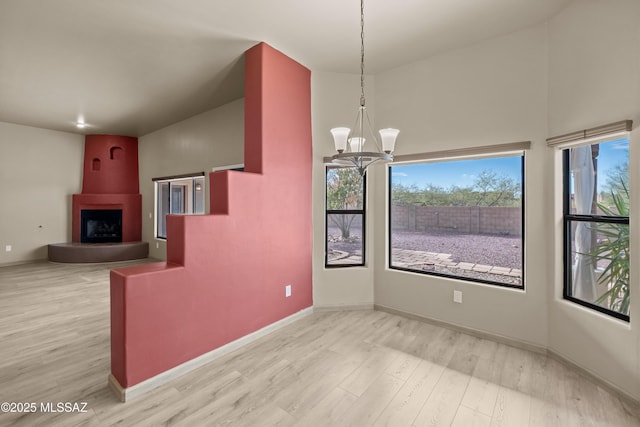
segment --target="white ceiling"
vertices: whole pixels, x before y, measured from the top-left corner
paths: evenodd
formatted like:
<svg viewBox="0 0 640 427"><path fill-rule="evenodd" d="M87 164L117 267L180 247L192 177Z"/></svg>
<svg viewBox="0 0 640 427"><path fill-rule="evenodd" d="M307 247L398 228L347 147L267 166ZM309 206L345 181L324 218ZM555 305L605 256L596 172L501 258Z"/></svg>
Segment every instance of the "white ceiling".
<svg viewBox="0 0 640 427"><path fill-rule="evenodd" d="M262 40L314 70L359 73L359 2L354 0L0 0L0 121L73 132L118 134L140 136L243 96L243 74L242 52ZM543 22L573 0L365 0L365 41L367 73L375 73L428 57L436 53L463 46ZM80 117L90 126L81 132L73 126Z"/></svg>

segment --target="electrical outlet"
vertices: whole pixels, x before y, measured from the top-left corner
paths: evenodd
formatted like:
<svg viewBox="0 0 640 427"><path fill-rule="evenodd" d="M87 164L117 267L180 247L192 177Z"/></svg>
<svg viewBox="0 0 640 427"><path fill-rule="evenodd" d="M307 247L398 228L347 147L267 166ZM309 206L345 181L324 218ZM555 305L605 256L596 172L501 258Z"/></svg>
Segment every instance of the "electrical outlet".
<svg viewBox="0 0 640 427"><path fill-rule="evenodd" d="M12 246L10 245L6 245L5 247L5 251L7 252L11 252L12 250Z"/></svg>
<svg viewBox="0 0 640 427"><path fill-rule="evenodd" d="M457 290L454 290L453 293L453 301L456 303L462 303L462 292Z"/></svg>
<svg viewBox="0 0 640 427"><path fill-rule="evenodd" d="M291 295L291 285L286 285L285 288L285 297L290 297Z"/></svg>

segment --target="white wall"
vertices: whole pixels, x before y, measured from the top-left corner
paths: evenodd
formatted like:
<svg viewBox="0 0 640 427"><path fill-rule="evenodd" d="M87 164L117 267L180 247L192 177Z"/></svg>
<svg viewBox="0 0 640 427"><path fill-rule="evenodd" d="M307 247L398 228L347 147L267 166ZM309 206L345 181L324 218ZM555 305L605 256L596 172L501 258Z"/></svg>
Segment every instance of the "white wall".
<svg viewBox="0 0 640 427"><path fill-rule="evenodd" d="M525 291L509 289L388 269L386 226L386 168L377 166L375 193L375 302L379 305L544 347L547 343L547 294L545 244L541 231L545 228L544 165L547 95L547 66L546 25L529 29L427 59L376 76L376 127L392 126L401 129L396 154L408 154L531 140L532 146L525 156ZM463 304L452 303L453 289L463 291Z"/></svg>
<svg viewBox="0 0 640 427"><path fill-rule="evenodd" d="M371 233L367 233L365 253L365 267L333 268L324 268L325 234L325 167L323 163L323 157L335 154L333 142L329 129L340 126L352 127L355 120L360 97L360 77L355 75L319 72L313 71L312 76L312 125L313 147L313 246L313 301L316 308L367 306L373 306L373 267L374 257L372 253L373 245ZM367 107L372 110L374 103L373 90L367 88ZM374 212L369 206L366 213L368 230L373 223ZM364 85L368 88L373 88L373 78L367 78ZM367 203L371 204L372 196L369 192Z"/></svg>
<svg viewBox="0 0 640 427"><path fill-rule="evenodd" d="M0 265L43 259L47 259L47 244L71 241L71 195L81 191L84 144L84 135L74 134L0 122ZM12 252L4 251L7 244L12 246Z"/></svg>
<svg viewBox="0 0 640 427"><path fill-rule="evenodd" d="M572 3L549 22L549 135L556 135L625 119L633 119L636 125L640 120L640 26L640 1L636 0L580 0Z"/></svg>
<svg viewBox="0 0 640 427"><path fill-rule="evenodd" d="M153 178L200 172L205 172L206 212L209 213L209 186L208 175L212 167L242 164L244 157L244 100L240 99L225 105L190 118L139 138L140 191L142 195L142 239L149 242L150 257L166 260L166 241L154 238L154 187Z"/></svg>
<svg viewBox="0 0 640 427"><path fill-rule="evenodd" d="M640 313L640 299L632 296L631 323L626 323L562 300L561 171L559 154L544 144L547 137L624 119L634 119L636 129L631 137L631 192L640 185L640 160L637 145L640 134L640 4L637 0L575 1L547 23L375 75L375 121L378 128L390 126L400 128L397 155L529 140L533 143L526 155L526 219L525 292L391 270L387 268L387 242L386 167L374 166L369 174L368 242L375 247L369 251L368 268L328 270L323 269L324 233L322 156L333 153L327 129L340 124L340 117L350 117L349 105L357 103L358 77L314 72L313 110L314 126L314 246L314 302L316 306L355 305L371 299L367 280L373 280L373 300L376 304L550 349L640 401L640 337L634 313ZM640 252L640 216L631 216L631 253ZM631 295L640 294L640 266L632 262ZM464 304L452 303L452 290L463 290ZM640 211L640 200L635 197L631 203L632 212Z"/></svg>
<svg viewBox="0 0 640 427"><path fill-rule="evenodd" d="M550 136L557 135L625 119L633 119L635 130L631 137L630 160L631 211L630 226L631 235L630 248L634 260L638 260L640 219L640 202L636 196L640 187L639 175L640 113L640 0L620 0L608 1L584 0L574 2L549 22L549 120ZM548 193L557 195L549 198L549 215L555 226L547 228L547 237L550 268L549 282L554 286L549 303L549 348L640 400L640 339L638 315L640 315L640 270L637 262L631 262L631 322L625 323L562 300L562 221L562 205L557 190L561 185L561 154L550 148L545 161L549 166Z"/></svg>

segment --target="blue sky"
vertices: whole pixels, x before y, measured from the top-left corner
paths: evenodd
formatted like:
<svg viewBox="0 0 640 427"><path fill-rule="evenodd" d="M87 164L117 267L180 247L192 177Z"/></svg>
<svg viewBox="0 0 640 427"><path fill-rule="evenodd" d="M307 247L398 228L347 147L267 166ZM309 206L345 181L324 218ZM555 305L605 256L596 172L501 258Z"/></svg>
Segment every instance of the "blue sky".
<svg viewBox="0 0 640 427"><path fill-rule="evenodd" d="M623 138L621 139L613 140L600 144L600 149L598 157L598 192L607 191L605 187L607 183L608 171L615 167L617 165L629 160L629 138Z"/></svg>
<svg viewBox="0 0 640 427"><path fill-rule="evenodd" d="M470 159L466 160L439 162L421 163L391 166L392 183L399 183L405 185L415 185L422 189L430 184L448 189L453 185L461 187L472 186L478 176L484 170L494 171L499 175L505 175L519 182L520 178L521 156L510 156L508 157ZM615 166L628 160L629 150L629 138L622 138L600 144L600 150L598 158L598 192L602 191L606 184L608 171Z"/></svg>
<svg viewBox="0 0 640 427"><path fill-rule="evenodd" d="M480 159L473 159L453 161L409 164L392 166L391 171L393 184L414 185L423 188L430 184L448 189L453 185L461 187L472 186L479 175L485 170L494 171L499 175L504 175L519 182L521 178L521 156L516 156Z"/></svg>

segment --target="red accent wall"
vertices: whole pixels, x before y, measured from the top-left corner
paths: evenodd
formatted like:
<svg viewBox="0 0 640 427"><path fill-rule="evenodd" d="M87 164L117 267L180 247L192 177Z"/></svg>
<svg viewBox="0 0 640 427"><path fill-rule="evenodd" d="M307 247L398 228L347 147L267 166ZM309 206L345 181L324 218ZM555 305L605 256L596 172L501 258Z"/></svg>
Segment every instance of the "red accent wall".
<svg viewBox="0 0 640 427"><path fill-rule="evenodd" d="M286 317L312 305L312 242L311 181L312 159L310 93L310 71L263 42L245 53L245 172L223 171L210 174L211 214L199 216L167 216L167 261L111 271L111 351L112 373L122 387L129 387ZM292 284L292 296L285 299L285 287Z"/></svg>
<svg viewBox="0 0 640 427"><path fill-rule="evenodd" d="M130 242L141 241L142 229L142 197L139 193L138 140L133 137L110 135L87 135L85 138L82 194L73 194L72 199L72 242L81 242L81 229L80 212L84 209L123 209L122 224L123 242Z"/></svg>
<svg viewBox="0 0 640 427"><path fill-rule="evenodd" d="M83 179L82 194L139 194L138 148L138 139L133 137L110 135L87 135L85 138Z"/></svg>

